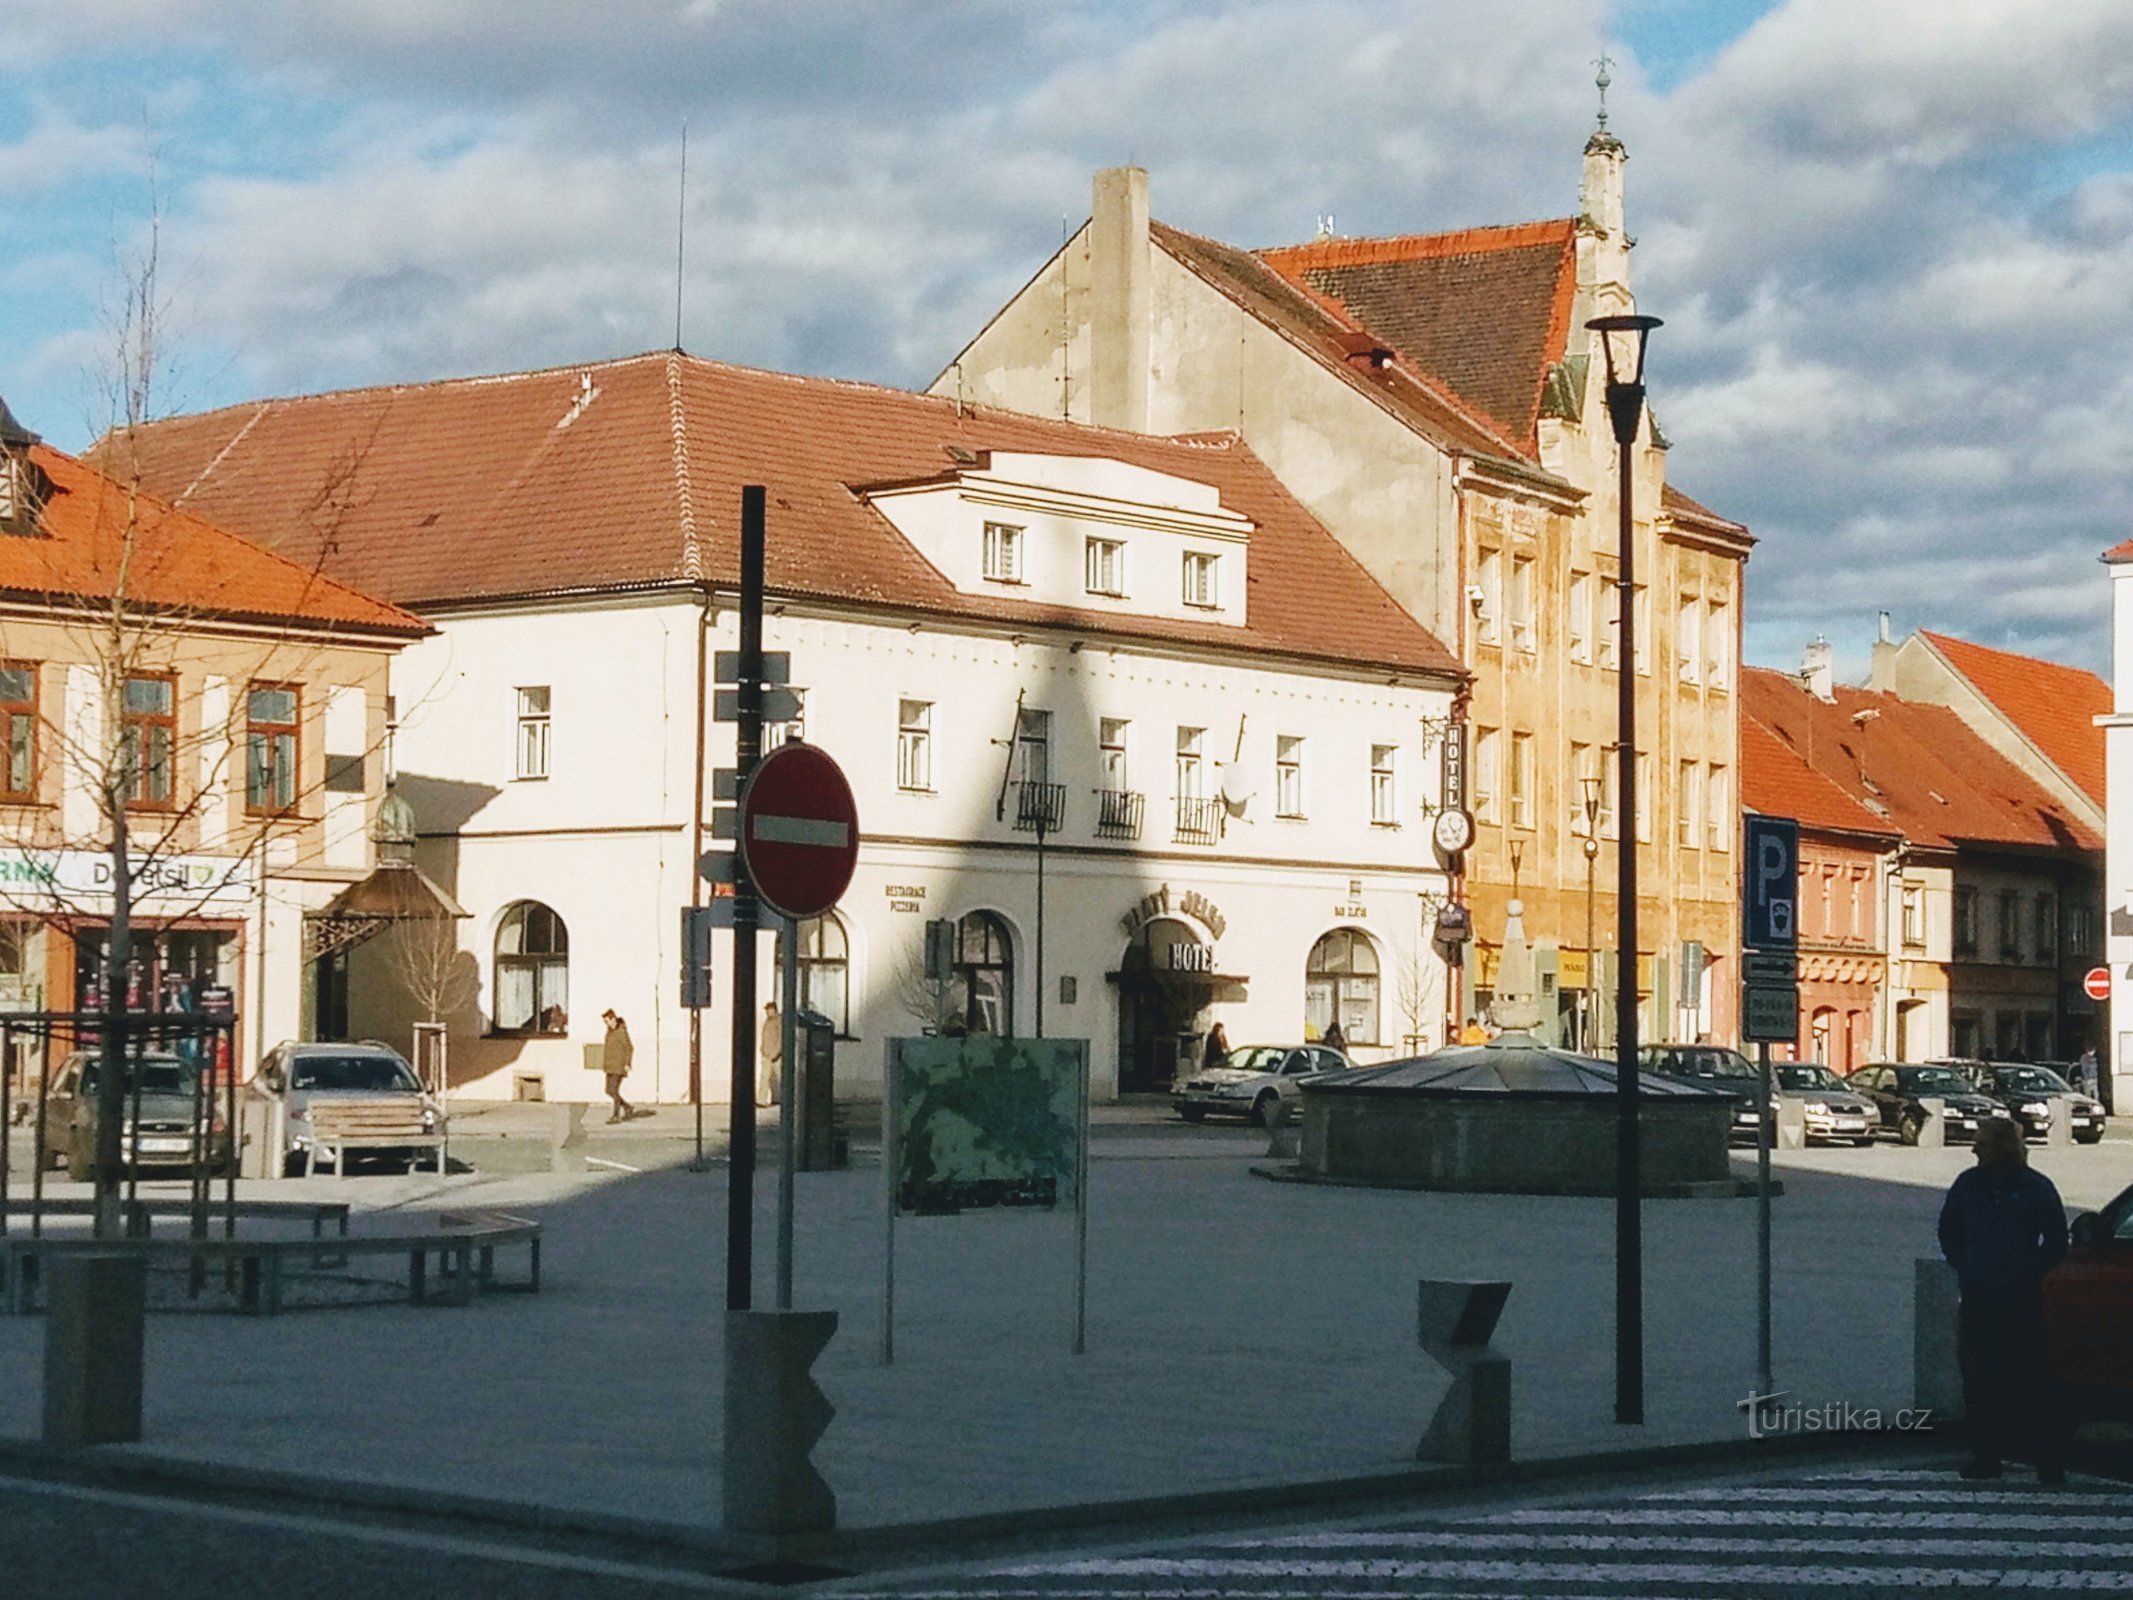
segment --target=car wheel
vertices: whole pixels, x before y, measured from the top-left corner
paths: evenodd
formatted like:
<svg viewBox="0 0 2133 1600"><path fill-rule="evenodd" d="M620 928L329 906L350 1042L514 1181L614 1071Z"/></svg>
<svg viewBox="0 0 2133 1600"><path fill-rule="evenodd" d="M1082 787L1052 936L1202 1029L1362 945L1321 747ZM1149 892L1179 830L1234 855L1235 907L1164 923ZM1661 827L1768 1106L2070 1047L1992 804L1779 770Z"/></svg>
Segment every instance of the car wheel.
<svg viewBox="0 0 2133 1600"><path fill-rule="evenodd" d="M1260 1094L1254 1102L1248 1119L1253 1126L1266 1127L1270 1111L1278 1096L1276 1092L1269 1090Z"/></svg>
<svg viewBox="0 0 2133 1600"><path fill-rule="evenodd" d="M1916 1146L1920 1141L1923 1119L1918 1113L1907 1113L1900 1119L1898 1130L1899 1141L1906 1146Z"/></svg>
<svg viewBox="0 0 2133 1600"><path fill-rule="evenodd" d="M1198 1123L1203 1121L1206 1114L1205 1109L1201 1107L1179 1107L1179 1116L1188 1123Z"/></svg>

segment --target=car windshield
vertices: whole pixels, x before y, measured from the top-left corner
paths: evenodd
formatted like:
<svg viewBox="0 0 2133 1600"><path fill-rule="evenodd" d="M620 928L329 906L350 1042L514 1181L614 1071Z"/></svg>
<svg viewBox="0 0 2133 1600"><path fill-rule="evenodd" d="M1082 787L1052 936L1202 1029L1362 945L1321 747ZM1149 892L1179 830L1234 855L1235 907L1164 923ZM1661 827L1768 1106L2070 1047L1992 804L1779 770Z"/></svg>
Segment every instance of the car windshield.
<svg viewBox="0 0 2133 1600"><path fill-rule="evenodd" d="M1787 1090L1836 1090L1844 1088L1842 1082L1824 1065L1817 1063L1780 1063L1774 1068L1780 1085Z"/></svg>
<svg viewBox="0 0 2133 1600"><path fill-rule="evenodd" d="M1899 1076L1904 1091L1916 1093L1958 1093L1971 1091L1971 1086L1952 1069L1945 1067L1924 1067L1915 1069L1907 1069Z"/></svg>
<svg viewBox="0 0 2133 1600"><path fill-rule="evenodd" d="M129 1093L138 1077L138 1086L144 1094L192 1094L197 1075L194 1069L177 1058L165 1056L149 1056L136 1059L127 1077ZM99 1062L93 1057L83 1063L79 1091L86 1096L96 1093Z"/></svg>
<svg viewBox="0 0 2133 1600"><path fill-rule="evenodd" d="M2069 1092L2070 1086L2056 1074L2046 1069L2030 1065L2002 1067L1995 1069L1995 1078L2000 1088L2015 1093L2040 1094L2057 1094Z"/></svg>
<svg viewBox="0 0 2133 1600"><path fill-rule="evenodd" d="M1243 1046L1230 1052L1223 1065L1234 1070L1265 1073L1278 1072L1289 1052L1285 1047Z"/></svg>
<svg viewBox="0 0 2133 1600"><path fill-rule="evenodd" d="M1745 1057L1733 1051L1718 1049L1662 1050L1656 1051L1657 1059L1652 1065L1659 1071L1681 1076L1730 1079L1753 1079L1756 1071Z"/></svg>
<svg viewBox="0 0 2133 1600"><path fill-rule="evenodd" d="M392 1057L368 1055L327 1056L300 1056L291 1065L291 1088L298 1090L385 1092L419 1092L420 1088L411 1071L405 1064Z"/></svg>

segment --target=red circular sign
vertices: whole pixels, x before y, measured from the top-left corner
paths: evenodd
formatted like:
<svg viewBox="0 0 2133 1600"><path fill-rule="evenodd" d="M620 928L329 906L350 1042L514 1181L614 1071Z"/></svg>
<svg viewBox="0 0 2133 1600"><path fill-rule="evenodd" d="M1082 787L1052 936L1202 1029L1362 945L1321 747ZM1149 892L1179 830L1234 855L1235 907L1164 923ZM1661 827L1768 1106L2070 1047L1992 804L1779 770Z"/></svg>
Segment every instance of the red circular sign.
<svg viewBox="0 0 2133 1600"><path fill-rule="evenodd" d="M2089 998L2098 1002L2108 1001L2111 997L2112 988L2109 970L2105 967L2097 967L2089 971L2084 978L2084 991Z"/></svg>
<svg viewBox="0 0 2133 1600"><path fill-rule="evenodd" d="M760 897L772 910L794 921L819 916L835 905L849 884L856 864L859 827L852 790L837 763L819 748L794 741L782 745L757 763L739 799L740 852Z"/></svg>

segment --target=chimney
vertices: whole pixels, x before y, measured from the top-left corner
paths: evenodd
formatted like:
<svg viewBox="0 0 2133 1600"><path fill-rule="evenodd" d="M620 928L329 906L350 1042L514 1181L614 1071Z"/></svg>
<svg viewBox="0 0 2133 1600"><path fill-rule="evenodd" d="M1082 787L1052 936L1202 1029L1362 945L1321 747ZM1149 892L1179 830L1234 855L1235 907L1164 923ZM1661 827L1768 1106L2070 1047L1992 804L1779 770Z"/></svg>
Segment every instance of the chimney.
<svg viewBox="0 0 2133 1600"><path fill-rule="evenodd" d="M1824 702L1834 703L1833 650L1825 638L1818 636L1803 651L1801 675L1809 692Z"/></svg>
<svg viewBox="0 0 2133 1600"><path fill-rule="evenodd" d="M1136 166L1101 169L1094 178L1090 232L1091 276L1091 331L1090 420L1099 425L1137 432L1147 431L1151 308L1151 273L1147 173Z"/></svg>
<svg viewBox="0 0 2133 1600"><path fill-rule="evenodd" d="M1869 686L1874 692L1892 694L1896 692L1896 660L1898 648L1891 640L1891 614L1885 610L1879 612L1877 638L1872 647Z"/></svg>

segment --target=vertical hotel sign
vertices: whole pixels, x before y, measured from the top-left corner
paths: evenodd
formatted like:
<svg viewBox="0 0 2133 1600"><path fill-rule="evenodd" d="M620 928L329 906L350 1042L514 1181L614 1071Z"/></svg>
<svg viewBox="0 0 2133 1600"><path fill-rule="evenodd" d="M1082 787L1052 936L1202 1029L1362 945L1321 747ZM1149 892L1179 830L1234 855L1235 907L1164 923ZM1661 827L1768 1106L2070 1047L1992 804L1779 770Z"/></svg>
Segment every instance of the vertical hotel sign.
<svg viewBox="0 0 2133 1600"><path fill-rule="evenodd" d="M1467 724L1462 717L1449 722L1444 736L1441 766L1441 786L1440 807L1446 811L1465 811L1467 795Z"/></svg>

